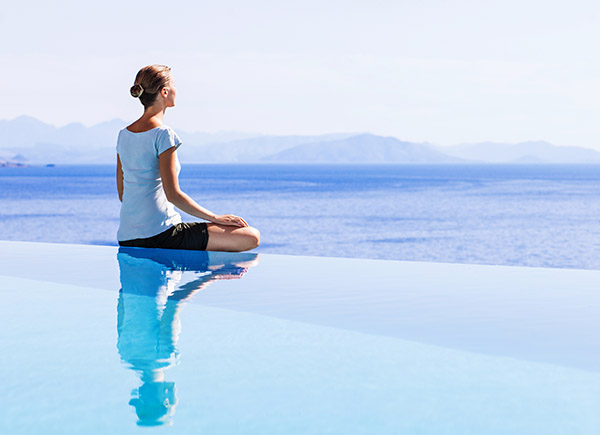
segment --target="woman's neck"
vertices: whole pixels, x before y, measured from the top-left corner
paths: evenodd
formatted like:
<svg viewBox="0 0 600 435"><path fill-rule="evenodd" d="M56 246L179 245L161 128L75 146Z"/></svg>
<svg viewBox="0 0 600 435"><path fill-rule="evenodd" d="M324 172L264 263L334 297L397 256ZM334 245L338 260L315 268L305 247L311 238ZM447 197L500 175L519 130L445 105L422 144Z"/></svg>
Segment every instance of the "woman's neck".
<svg viewBox="0 0 600 435"><path fill-rule="evenodd" d="M157 107L153 106L145 110L143 115L137 120L133 123L127 127L130 131L135 132L143 132L163 125L164 111L165 113L166 108Z"/></svg>
<svg viewBox="0 0 600 435"><path fill-rule="evenodd" d="M152 106L144 111L144 113L140 119L141 120L154 124L161 125L163 124L164 114L167 108L156 107Z"/></svg>

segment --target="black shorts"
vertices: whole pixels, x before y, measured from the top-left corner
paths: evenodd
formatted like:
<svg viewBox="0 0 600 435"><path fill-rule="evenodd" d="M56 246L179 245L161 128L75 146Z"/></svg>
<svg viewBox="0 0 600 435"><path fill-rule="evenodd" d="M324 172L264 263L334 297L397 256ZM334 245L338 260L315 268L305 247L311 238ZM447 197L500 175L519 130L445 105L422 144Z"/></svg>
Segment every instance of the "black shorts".
<svg viewBox="0 0 600 435"><path fill-rule="evenodd" d="M153 248L171 249L192 250L206 250L209 238L207 224L203 222L194 222L192 223L180 223L157 235L147 238L141 238L118 242L120 246L130 247Z"/></svg>

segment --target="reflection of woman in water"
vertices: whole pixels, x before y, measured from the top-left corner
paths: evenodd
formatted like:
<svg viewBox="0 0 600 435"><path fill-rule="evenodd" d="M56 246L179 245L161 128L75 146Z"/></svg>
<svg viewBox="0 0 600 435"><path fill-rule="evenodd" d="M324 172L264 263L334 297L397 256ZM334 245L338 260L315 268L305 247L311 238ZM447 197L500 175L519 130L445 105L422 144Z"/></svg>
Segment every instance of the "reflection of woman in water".
<svg viewBox="0 0 600 435"><path fill-rule="evenodd" d="M121 246L155 248L225 251L243 251L252 249L258 246L260 239L259 230L249 226L243 218L230 214L218 215L202 207L180 189L178 178L180 167L177 151L182 142L174 130L162 123L166 109L175 106L176 90L170 68L163 65L149 65L139 71L130 90L131 95L139 99L144 107L142 117L119 131L117 142L117 157L116 180L119 198L122 202L117 238ZM191 215L209 222L184 223L173 206Z"/></svg>
<svg viewBox="0 0 600 435"><path fill-rule="evenodd" d="M232 254L196 251L126 248L121 247L117 256L120 270L121 287L118 303L118 336L117 347L122 360L139 374L142 384L134 393L129 405L135 406L139 425L158 425L169 423L177 403L175 383L165 381L164 371L178 361L177 343L180 330L179 311L183 302L215 280L241 278L248 268L258 263L258 254Z"/></svg>

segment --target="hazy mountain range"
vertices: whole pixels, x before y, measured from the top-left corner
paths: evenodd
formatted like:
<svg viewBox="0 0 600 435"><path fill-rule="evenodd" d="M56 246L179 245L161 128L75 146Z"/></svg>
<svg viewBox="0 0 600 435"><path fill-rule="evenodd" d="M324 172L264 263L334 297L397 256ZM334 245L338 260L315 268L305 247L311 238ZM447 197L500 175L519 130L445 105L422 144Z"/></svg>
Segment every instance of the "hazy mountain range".
<svg viewBox="0 0 600 435"><path fill-rule="evenodd" d="M306 135L280 136L228 131L213 133L192 133L176 130L184 143L179 152L183 161L190 163L409 163L417 164L464 163L600 163L600 152L586 148L558 146L542 141L532 141L513 144L486 142L442 147L427 143L418 143L402 141L394 137L387 137L366 133L337 133L318 135ZM118 119L87 127L79 123L74 123L61 127L54 127L26 115L10 120L0 120L0 163L7 162L37 164L86 164L114 163L117 132L128 123Z"/></svg>

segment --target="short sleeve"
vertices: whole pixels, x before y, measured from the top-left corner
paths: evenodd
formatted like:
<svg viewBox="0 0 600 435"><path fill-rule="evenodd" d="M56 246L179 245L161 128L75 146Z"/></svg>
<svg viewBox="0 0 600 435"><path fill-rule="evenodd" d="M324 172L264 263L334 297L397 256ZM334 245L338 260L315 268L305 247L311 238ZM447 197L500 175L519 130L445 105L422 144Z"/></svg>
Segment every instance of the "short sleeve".
<svg viewBox="0 0 600 435"><path fill-rule="evenodd" d="M171 128L167 127L166 129L160 131L157 138L156 147L158 156L165 151L172 147L178 148L182 142L178 135Z"/></svg>

